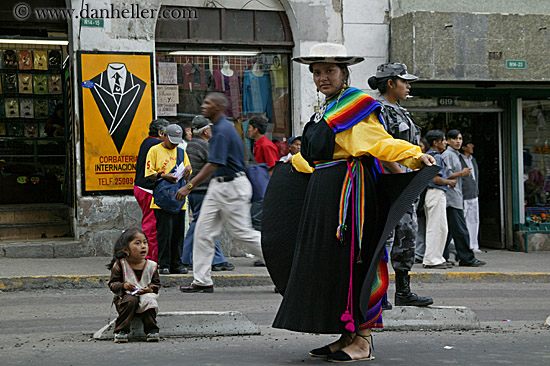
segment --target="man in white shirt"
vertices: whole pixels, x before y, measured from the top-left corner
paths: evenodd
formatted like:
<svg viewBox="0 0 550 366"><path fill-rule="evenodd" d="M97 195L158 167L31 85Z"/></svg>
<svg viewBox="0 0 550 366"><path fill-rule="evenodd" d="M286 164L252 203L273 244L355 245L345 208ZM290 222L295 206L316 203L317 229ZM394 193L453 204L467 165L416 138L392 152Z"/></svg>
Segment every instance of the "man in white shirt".
<svg viewBox="0 0 550 366"><path fill-rule="evenodd" d="M463 177L463 184L462 188L464 201L464 214L470 238L470 248L476 253L482 252L479 248L478 234L479 230L479 204L478 200L479 190L479 186L478 182L479 172L477 161L473 156L474 145L471 139L471 137L465 136L461 149L460 159L463 168L469 168L471 173L470 177Z"/></svg>

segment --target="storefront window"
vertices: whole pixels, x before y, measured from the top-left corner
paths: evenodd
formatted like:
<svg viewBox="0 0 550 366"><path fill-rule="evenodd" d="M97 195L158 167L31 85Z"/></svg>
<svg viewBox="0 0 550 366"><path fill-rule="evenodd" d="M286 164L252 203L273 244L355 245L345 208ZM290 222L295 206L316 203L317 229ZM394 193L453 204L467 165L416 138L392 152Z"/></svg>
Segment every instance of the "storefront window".
<svg viewBox="0 0 550 366"><path fill-rule="evenodd" d="M28 44L0 44L0 203L62 202L63 198L62 194L64 177L66 149L66 127L63 103L63 84L64 72L61 65L67 54L66 48L59 46L35 46ZM36 195L34 191L40 191L40 195Z"/></svg>
<svg viewBox="0 0 550 366"><path fill-rule="evenodd" d="M550 222L548 216L550 213L550 100L523 100L523 161L524 171L523 180L524 184L525 216L526 222Z"/></svg>
<svg viewBox="0 0 550 366"><path fill-rule="evenodd" d="M213 51L211 55L206 52L191 51L179 52L158 51L156 55L158 88L158 115L184 123L190 122L193 117L201 113L201 105L207 93L211 91L217 91L225 94L231 104L225 114L231 120L244 139L249 120L255 116L262 116L268 119L267 137L280 145L281 154L286 155L286 141L290 136L291 129L289 91L289 55L280 53L259 53L240 51L222 53ZM162 97L174 92L171 104L165 104L168 100ZM245 139L249 151L252 144L251 140Z"/></svg>

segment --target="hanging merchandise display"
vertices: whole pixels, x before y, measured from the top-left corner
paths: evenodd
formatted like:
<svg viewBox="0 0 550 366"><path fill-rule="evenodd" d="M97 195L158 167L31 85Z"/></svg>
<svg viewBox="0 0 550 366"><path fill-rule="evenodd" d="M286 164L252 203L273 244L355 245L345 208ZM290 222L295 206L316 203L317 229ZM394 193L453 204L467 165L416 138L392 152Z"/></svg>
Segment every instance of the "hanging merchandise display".
<svg viewBox="0 0 550 366"><path fill-rule="evenodd" d="M37 94L48 94L47 81L47 75L33 75L33 85L34 93Z"/></svg>
<svg viewBox="0 0 550 366"><path fill-rule="evenodd" d="M193 55L192 50L184 55L178 55L177 52L159 51L156 54L158 77L165 79L166 75L162 74L166 68L165 64L174 64L177 71L178 98L176 119L181 122L189 121L196 115L201 114L201 105L207 93L213 91L221 92L228 98L229 106L224 114L243 130L243 137L247 146L247 150L251 151L253 145L252 141L244 136L250 118L261 115L268 119L268 128L266 134L269 139L285 142L291 135L291 129L288 76L289 72L288 63L289 56L285 54L255 54L245 51L241 56L238 51L231 52L227 55L220 54L204 55L204 51L199 55Z"/></svg>
<svg viewBox="0 0 550 366"><path fill-rule="evenodd" d="M32 99L20 99L20 114L22 118L30 118L30 119L34 118L34 114L33 101Z"/></svg>
<svg viewBox="0 0 550 366"><path fill-rule="evenodd" d="M7 94L8 93L17 93L18 89L17 88L17 74L13 73L6 73L2 75L3 92Z"/></svg>
<svg viewBox="0 0 550 366"><path fill-rule="evenodd" d="M20 50L18 51L19 63L19 70L31 70L32 68L32 61L31 52L28 50Z"/></svg>
<svg viewBox="0 0 550 366"><path fill-rule="evenodd" d="M12 46L16 49L8 49L0 43L0 54L1 63L0 74L0 146L2 150L3 170L6 174L0 178L0 204L63 202L63 187L67 144L65 140L65 114L62 107L56 122L58 134L48 135L45 130L47 123L51 118L56 105L62 105L63 95L63 83L62 56L64 52L62 46L40 46L47 49L33 49L29 46Z"/></svg>
<svg viewBox="0 0 550 366"><path fill-rule="evenodd" d="M20 74L18 75L19 87L19 93L22 94L32 94L33 92L33 79L31 74Z"/></svg>
<svg viewBox="0 0 550 366"><path fill-rule="evenodd" d="M61 86L61 76L59 75L49 75L48 78L48 88L49 94L61 94L62 91Z"/></svg>
<svg viewBox="0 0 550 366"><path fill-rule="evenodd" d="M37 50L33 52L34 62L34 67L32 67L36 70L47 70L48 68L47 55L47 51L43 50Z"/></svg>
<svg viewBox="0 0 550 366"><path fill-rule="evenodd" d="M16 52L13 50L4 50L2 54L2 64L4 69L16 69L18 68L17 57Z"/></svg>
<svg viewBox="0 0 550 366"><path fill-rule="evenodd" d="M6 118L18 118L19 116L19 109L18 100L14 98L6 98L5 101Z"/></svg>
<svg viewBox="0 0 550 366"><path fill-rule="evenodd" d="M272 116L273 106L271 84L271 78L269 74L263 71L257 62L253 65L253 69L245 71L243 83L243 113L248 116L250 114L265 114L269 121L272 122Z"/></svg>
<svg viewBox="0 0 550 366"><path fill-rule="evenodd" d="M57 50L51 50L49 51L48 52L48 69L51 70L60 70L62 65L61 64L61 52Z"/></svg>

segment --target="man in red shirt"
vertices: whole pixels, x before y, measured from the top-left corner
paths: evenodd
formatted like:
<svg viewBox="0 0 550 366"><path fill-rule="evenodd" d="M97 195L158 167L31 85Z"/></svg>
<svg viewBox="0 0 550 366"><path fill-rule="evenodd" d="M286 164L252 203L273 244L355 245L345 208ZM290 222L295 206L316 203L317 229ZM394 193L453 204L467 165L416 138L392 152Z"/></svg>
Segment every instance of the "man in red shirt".
<svg viewBox="0 0 550 366"><path fill-rule="evenodd" d="M254 158L259 163L266 163L271 171L275 164L279 159L278 149L276 145L265 137L265 133L267 129L267 120L259 115L258 117L254 117L250 120L247 131L247 137L255 140L254 147Z"/></svg>

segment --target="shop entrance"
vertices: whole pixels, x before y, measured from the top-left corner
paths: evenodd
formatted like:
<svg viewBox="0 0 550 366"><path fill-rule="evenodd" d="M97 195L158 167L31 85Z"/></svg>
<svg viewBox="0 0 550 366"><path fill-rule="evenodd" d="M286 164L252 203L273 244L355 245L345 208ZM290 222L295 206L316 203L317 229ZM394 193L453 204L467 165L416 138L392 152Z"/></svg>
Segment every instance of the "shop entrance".
<svg viewBox="0 0 550 366"><path fill-rule="evenodd" d="M73 187L73 175L74 162L72 122L72 98L70 66L68 59L68 24L66 19L43 21L30 20L23 22L15 20L12 13L5 12L0 15L0 114L0 241L46 239L57 237L73 237L71 218L74 200ZM54 7L65 7L65 1L53 0L46 5Z"/></svg>
<svg viewBox="0 0 550 366"><path fill-rule="evenodd" d="M501 130L502 110L495 108L488 108L484 110L472 112L472 109L446 107L428 111L422 108L408 107L415 120L422 128L422 135L432 129L438 129L445 132L451 129L459 129L463 135L470 135L474 144L474 154L479 166L479 187L480 225L479 239L481 247L498 248L505 248L503 207L502 144Z"/></svg>

